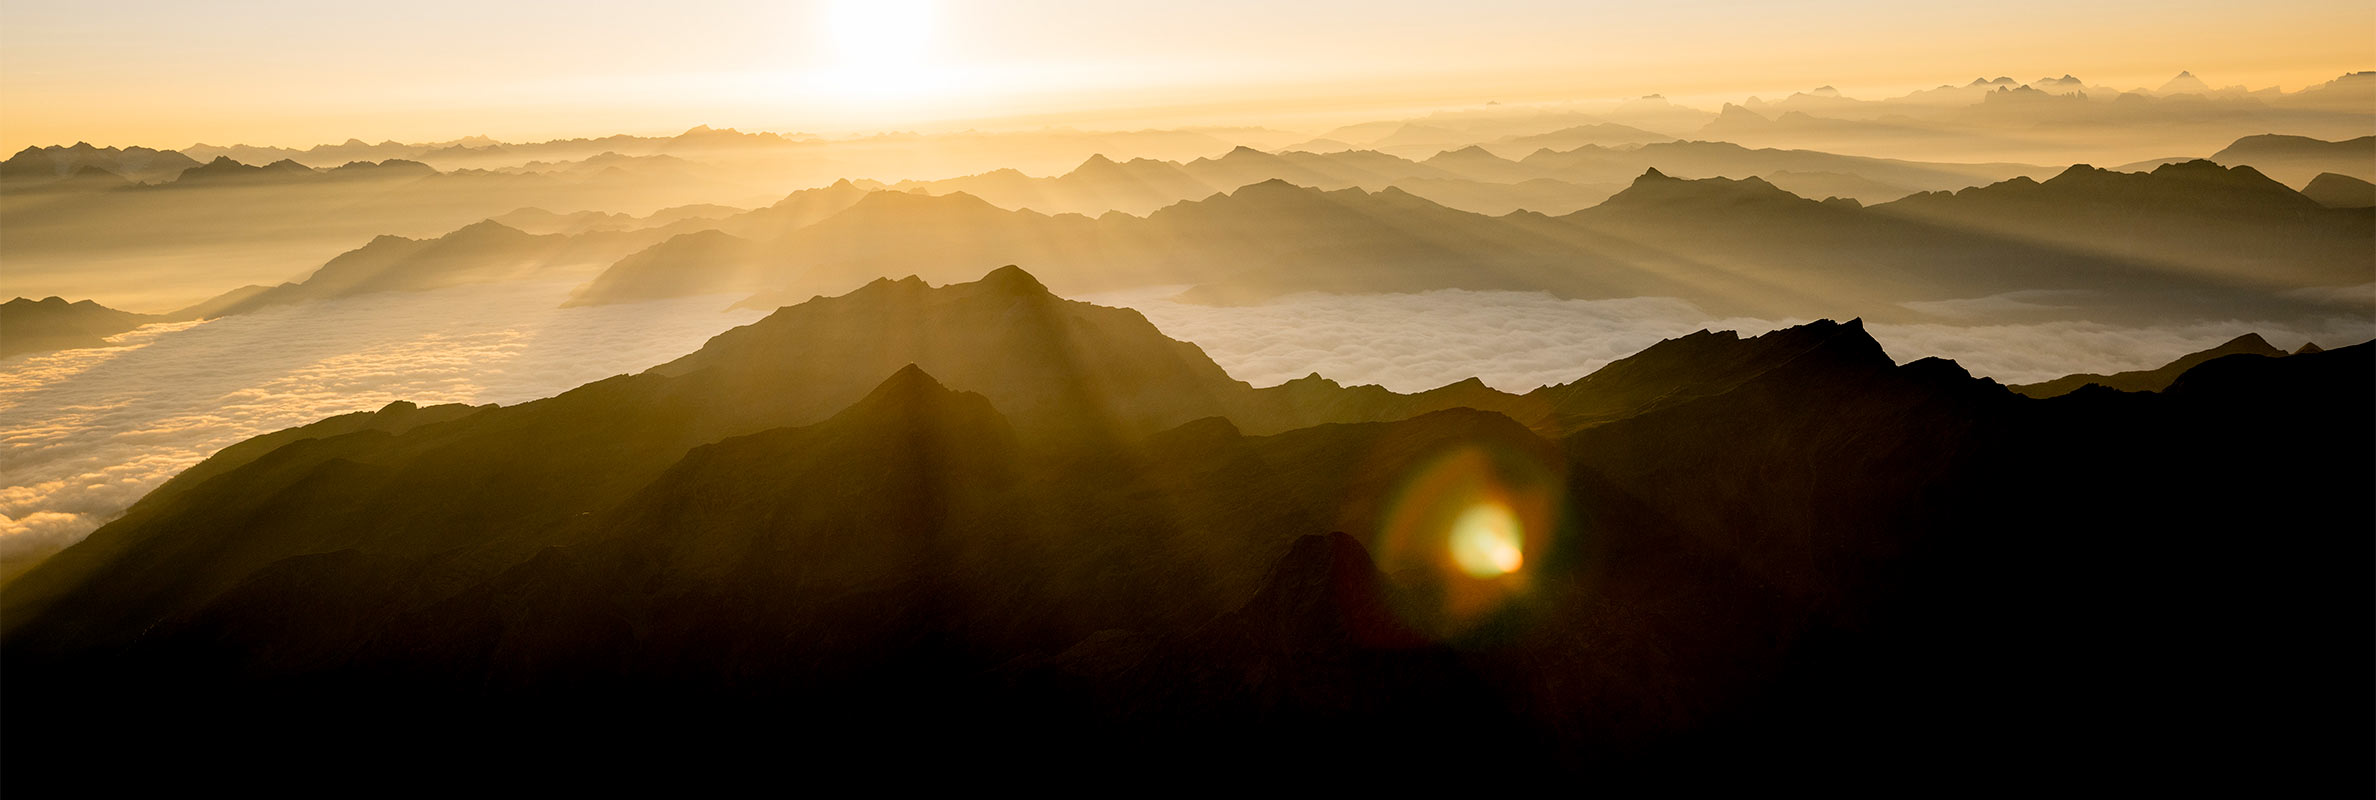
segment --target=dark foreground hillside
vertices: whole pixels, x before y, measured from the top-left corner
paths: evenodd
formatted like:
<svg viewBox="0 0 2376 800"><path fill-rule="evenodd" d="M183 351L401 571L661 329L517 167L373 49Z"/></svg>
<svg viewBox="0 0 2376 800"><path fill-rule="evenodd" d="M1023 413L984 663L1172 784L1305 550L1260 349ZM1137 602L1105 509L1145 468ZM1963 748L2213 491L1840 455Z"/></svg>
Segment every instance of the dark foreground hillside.
<svg viewBox="0 0 2376 800"><path fill-rule="evenodd" d="M2376 361L2368 344L2280 358L2230 356L2195 365L2158 394L2089 388L2037 401L1932 358L1897 366L1857 323L1820 322L1748 339L1705 332L1659 344L1574 383L1514 396L1466 383L1412 396L1313 380L1254 390L1127 311L1063 301L1013 267L966 285L894 281L784 309L668 365L511 408L392 405L228 447L0 593L8 788L184 781L352 787L507 776L539 786L759 776L789 785L852 773L893 786L1022 779L1045 785L1147 788L1281 775L1336 785L1559 778L1578 788L1808 787L1924 794L1973 786L2366 791L2373 765Z"/></svg>

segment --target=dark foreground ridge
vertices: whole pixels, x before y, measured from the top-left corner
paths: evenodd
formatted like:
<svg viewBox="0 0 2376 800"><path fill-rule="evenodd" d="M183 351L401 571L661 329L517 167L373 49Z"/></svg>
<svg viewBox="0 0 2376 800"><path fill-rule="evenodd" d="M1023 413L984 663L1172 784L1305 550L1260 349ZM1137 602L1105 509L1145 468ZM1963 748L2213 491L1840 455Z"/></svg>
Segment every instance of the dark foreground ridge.
<svg viewBox="0 0 2376 800"><path fill-rule="evenodd" d="M1515 396L1464 383L1410 396L1312 378L1256 390L1129 311L1067 301L1013 267L964 285L888 280L784 309L672 363L515 407L389 406L228 447L0 592L9 789L270 762L271 778L354 777L354 765L427 777L494 769L568 782L895 769L902 781L971 782L993 775L1145 785L1297 774L1353 783L1552 777L1607 789L1824 784L1850 790L2072 780L2145 789L2367 787L2371 750L2371 513L2376 365L2370 346L2207 359L2153 394L2088 389L2032 400L1935 358L1897 366L1857 323L1820 322L1752 338L1704 332L1662 343L1572 383Z"/></svg>

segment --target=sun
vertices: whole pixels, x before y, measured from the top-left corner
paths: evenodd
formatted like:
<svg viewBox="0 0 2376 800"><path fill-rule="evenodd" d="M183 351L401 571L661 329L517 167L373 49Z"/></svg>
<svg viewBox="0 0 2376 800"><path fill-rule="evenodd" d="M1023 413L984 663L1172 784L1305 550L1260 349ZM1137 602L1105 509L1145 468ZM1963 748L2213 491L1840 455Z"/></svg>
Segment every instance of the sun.
<svg viewBox="0 0 2376 800"><path fill-rule="evenodd" d="M834 93L862 97L907 96L929 92L941 84L945 72L934 63L932 49L937 10L931 0L830 0L824 5L822 30L827 48L834 58L819 77L819 87Z"/></svg>

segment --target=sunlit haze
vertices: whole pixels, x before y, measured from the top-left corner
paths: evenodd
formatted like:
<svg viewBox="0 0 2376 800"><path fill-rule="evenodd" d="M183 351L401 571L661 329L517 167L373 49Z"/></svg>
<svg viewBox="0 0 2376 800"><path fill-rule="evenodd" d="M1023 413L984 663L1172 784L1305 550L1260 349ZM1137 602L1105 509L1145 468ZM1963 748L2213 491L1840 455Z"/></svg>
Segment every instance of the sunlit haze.
<svg viewBox="0 0 2376 800"><path fill-rule="evenodd" d="M809 0L0 3L0 797L187 792L192 777L232 777L249 793L322 795L418 781L443 793L750 785L816 792L847 776L935 794L1062 786L1130 796L1197 784L1410 791L1423 785L1656 796L2027 794L2066 785L2144 796L2376 796L2376 39L2376 3L1402 0Z"/></svg>
<svg viewBox="0 0 2376 800"><path fill-rule="evenodd" d="M74 142L178 148L193 143L297 146L359 138L433 141L482 134L513 141L607 134L672 132L696 125L826 133L984 125L1320 124L1386 109L1663 94L1683 100L1736 99L1830 85L1861 97L2007 74L2021 79L2068 74L2118 88L2151 86L2184 69L2220 84L2297 88L2376 63L2376 5L2350 0L2249 4L2190 2L1915 4L1866 0L1744 4L1703 0L1667 3L1549 2L1263 2L1224 0L1187 6L1079 0L832 2L418 2L401 6L236 0L203 5L145 0L90 7L8 0L0 43L0 147Z"/></svg>

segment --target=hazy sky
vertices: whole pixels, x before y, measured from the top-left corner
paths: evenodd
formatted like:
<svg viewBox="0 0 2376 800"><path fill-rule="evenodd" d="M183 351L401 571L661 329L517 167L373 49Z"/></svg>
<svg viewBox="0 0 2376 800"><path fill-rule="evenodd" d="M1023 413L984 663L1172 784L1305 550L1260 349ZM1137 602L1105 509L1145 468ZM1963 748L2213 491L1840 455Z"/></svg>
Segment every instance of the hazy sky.
<svg viewBox="0 0 2376 800"><path fill-rule="evenodd" d="M1398 107L1665 94L1685 98L1784 93L1825 83L1867 96L2003 74L2026 80L2066 73L2121 88L2156 85L2185 68L2216 84L2303 86L2376 65L2376 4L2361 0L2247 3L2186 1L1914 3L1850 0L1811 2L1627 2L1320 0L1220 0L1167 4L1046 0L841 0L507 1L419 0L398 4L232 0L85 4L0 0L0 147L72 142L179 147L196 142L301 145L355 138L424 141L482 133L513 140L676 131L695 124L835 133L999 118L1087 125L1302 120Z"/></svg>

